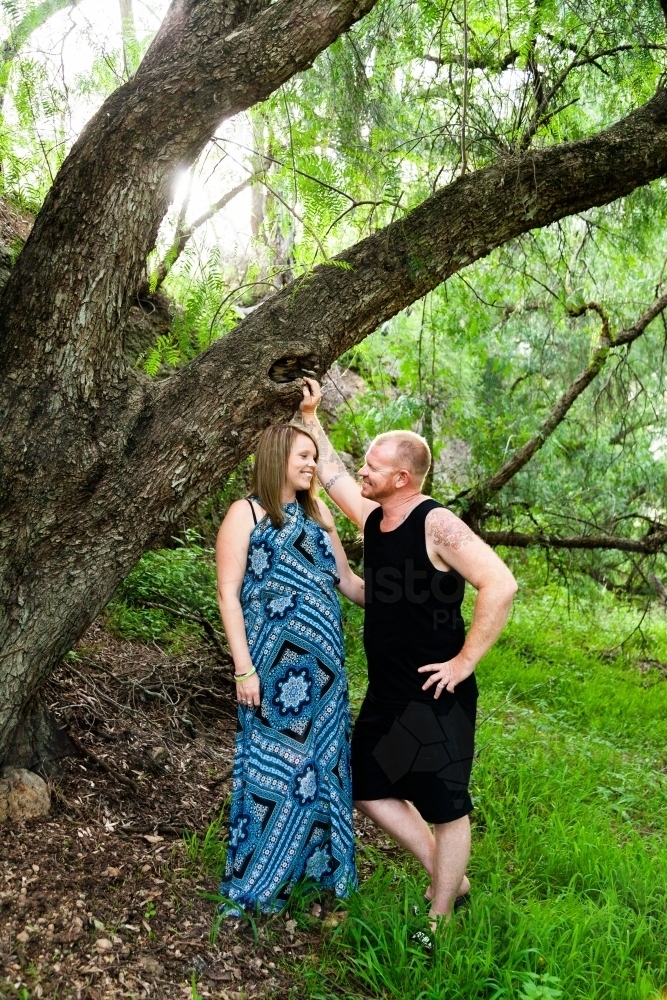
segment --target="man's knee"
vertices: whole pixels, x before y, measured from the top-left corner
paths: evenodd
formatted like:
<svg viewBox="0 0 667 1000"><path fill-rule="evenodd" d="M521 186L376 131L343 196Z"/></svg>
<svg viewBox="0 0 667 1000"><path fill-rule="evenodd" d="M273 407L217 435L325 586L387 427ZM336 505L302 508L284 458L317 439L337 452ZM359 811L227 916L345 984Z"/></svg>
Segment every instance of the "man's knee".
<svg viewBox="0 0 667 1000"><path fill-rule="evenodd" d="M353 804L356 809L366 815L370 815L373 810L373 806L377 806L379 800L354 800Z"/></svg>
<svg viewBox="0 0 667 1000"><path fill-rule="evenodd" d="M386 809L387 805L402 802L402 800L392 799L375 799L371 800L354 800L353 804L355 808L366 815L371 816L384 808Z"/></svg>
<svg viewBox="0 0 667 1000"><path fill-rule="evenodd" d="M443 835L460 831L464 831L469 828L470 824L469 815L465 815L444 823L433 824L434 832L437 836L439 832Z"/></svg>

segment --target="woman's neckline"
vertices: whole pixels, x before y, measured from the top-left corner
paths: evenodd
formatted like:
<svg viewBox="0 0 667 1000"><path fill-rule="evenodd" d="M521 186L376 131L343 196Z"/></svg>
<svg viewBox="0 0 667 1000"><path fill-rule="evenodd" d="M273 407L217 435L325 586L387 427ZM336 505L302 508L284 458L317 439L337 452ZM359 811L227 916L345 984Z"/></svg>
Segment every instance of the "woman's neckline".
<svg viewBox="0 0 667 1000"><path fill-rule="evenodd" d="M263 523L268 516L261 504L258 497L253 494L248 497L259 509L261 513L257 521L253 527L253 531ZM298 499L296 499L287 503L282 503L281 505L286 513L291 514L293 513L288 508L296 508L300 507Z"/></svg>

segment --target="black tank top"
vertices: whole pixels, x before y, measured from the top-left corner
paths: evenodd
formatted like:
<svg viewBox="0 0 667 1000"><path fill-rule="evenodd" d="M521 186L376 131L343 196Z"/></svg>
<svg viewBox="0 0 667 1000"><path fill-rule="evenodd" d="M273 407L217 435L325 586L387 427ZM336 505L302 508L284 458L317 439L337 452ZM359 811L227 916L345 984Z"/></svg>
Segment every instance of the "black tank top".
<svg viewBox="0 0 667 1000"><path fill-rule="evenodd" d="M369 691L377 700L395 703L433 700L433 690L421 691L429 673L419 674L416 668L430 663L447 661L458 653L465 642L465 628L461 613L465 584L463 577L455 571L444 572L435 568L428 556L425 535L425 520L429 511L444 506L429 498L416 506L400 526L389 532L381 533L382 508L375 508L366 520L364 532L365 615L364 640L369 676ZM473 674L456 689L477 685Z"/></svg>

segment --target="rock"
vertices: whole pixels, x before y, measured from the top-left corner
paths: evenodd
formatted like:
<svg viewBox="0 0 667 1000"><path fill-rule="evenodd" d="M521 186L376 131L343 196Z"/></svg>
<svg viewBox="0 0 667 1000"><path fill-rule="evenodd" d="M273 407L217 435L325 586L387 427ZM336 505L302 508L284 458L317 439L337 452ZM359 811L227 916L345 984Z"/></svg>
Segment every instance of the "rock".
<svg viewBox="0 0 667 1000"><path fill-rule="evenodd" d="M233 978L231 970L225 969L216 969L214 968L207 971L207 977L215 982L231 982Z"/></svg>
<svg viewBox="0 0 667 1000"><path fill-rule="evenodd" d="M16 940L24 944L28 943L29 937L29 933L24 930L16 935Z"/></svg>
<svg viewBox="0 0 667 1000"><path fill-rule="evenodd" d="M138 961L140 967L147 972L155 976L161 976L164 971L164 966L157 960L150 956L141 956Z"/></svg>
<svg viewBox="0 0 667 1000"><path fill-rule="evenodd" d="M21 820L48 815L50 810L50 795L45 781L38 775L23 768L5 767L0 775L0 820L7 818L14 820Z"/></svg>
<svg viewBox="0 0 667 1000"><path fill-rule="evenodd" d="M336 419L339 411L348 403L357 396L363 394L366 389L366 382L357 373L349 369L342 368L339 364L335 363L330 369L322 381L322 392L323 396L321 406L322 410L332 419Z"/></svg>
<svg viewBox="0 0 667 1000"><path fill-rule="evenodd" d="M95 947L98 953L105 953L113 950L113 944L109 939L105 938L99 938L95 943Z"/></svg>

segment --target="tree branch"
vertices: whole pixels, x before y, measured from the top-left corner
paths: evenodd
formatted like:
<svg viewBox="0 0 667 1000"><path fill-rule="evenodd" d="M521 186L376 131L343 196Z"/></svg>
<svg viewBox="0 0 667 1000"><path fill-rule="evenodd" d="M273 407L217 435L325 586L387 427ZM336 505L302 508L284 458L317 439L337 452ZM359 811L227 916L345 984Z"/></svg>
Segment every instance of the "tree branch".
<svg viewBox="0 0 667 1000"><path fill-rule="evenodd" d="M591 550L595 549L614 550L646 554L654 554L664 551L667 545L667 530L647 535L642 539L636 540L615 536L586 536L564 537L537 533L531 534L512 531L488 531L476 529L476 533L491 546L502 546L525 548L532 546L539 546L545 548L555 548Z"/></svg>
<svg viewBox="0 0 667 1000"><path fill-rule="evenodd" d="M495 61L493 58L473 58L469 57L467 63L469 69L489 69L498 72L502 72L514 64L521 54L518 49L512 49L501 58ZM427 61L435 63L439 69L443 66L458 65L463 65L464 59L461 55L454 53L445 58L426 53L422 58Z"/></svg>
<svg viewBox="0 0 667 1000"><path fill-rule="evenodd" d="M136 60L138 45L132 0L119 0L121 23L121 33L122 41L125 78L128 79L132 76L136 69Z"/></svg>
<svg viewBox="0 0 667 1000"><path fill-rule="evenodd" d="M32 232L14 268L0 302L0 366L11 368L28 361L54 384L61 384L65 373L71 394L73 374L81 397L86 400L123 373L122 353L116 350L125 317L142 279L144 266L169 203L176 171L193 163L222 121L266 98L294 74L310 66L317 55L375 5L376 0L280 0L267 6L267 0L174 0L159 31L134 77L110 96L79 137L52 186ZM61 307L54 309L51 288L58 288ZM64 306L64 302L80 303L74 316ZM46 266L50 277L48 288L42 277Z"/></svg>
<svg viewBox="0 0 667 1000"><path fill-rule="evenodd" d="M667 292L654 301L633 326L625 329L612 339L608 318L598 303L592 302L571 310L570 314L575 317L592 310L598 313L602 320L602 332L599 342L586 366L562 395L537 433L527 442L492 476L477 487L458 494L454 500L468 499L468 509L477 521L489 497L503 488L530 460L564 419L573 404L602 370L613 348L631 343L643 333L651 322L667 308Z"/></svg>
<svg viewBox="0 0 667 1000"><path fill-rule="evenodd" d="M646 44L640 45L624 44L605 49L589 54L584 53L588 40L580 50L572 48L575 58L562 70L546 93L542 86L536 97L536 106L535 111L527 128L521 139L521 148L526 150L539 129L564 109L579 100L578 96L556 109L549 111L549 106L566 81L572 71L583 66L592 64L601 69L596 63L599 59L624 52L635 51L659 50L664 52L667 46L663 44Z"/></svg>
<svg viewBox="0 0 667 1000"><path fill-rule="evenodd" d="M659 599L663 606L667 607L667 589L660 579L653 573L651 573L647 576L649 581L655 589L658 595Z"/></svg>
<svg viewBox="0 0 667 1000"><path fill-rule="evenodd" d="M213 204L188 226L183 225L184 220L179 217L174 242L168 253L158 266L156 273L151 276L150 287L150 294L154 294L156 290L160 287L196 231L223 209L240 193L253 183L257 179L257 175L252 175L237 185ZM148 291L148 284L140 290L139 295Z"/></svg>
<svg viewBox="0 0 667 1000"><path fill-rule="evenodd" d="M272 420L288 419L300 394L299 385L277 384L271 377L272 367L286 357L301 359L294 369L307 368L323 374L335 358L371 333L374 329L456 272L521 233L621 196L640 184L667 171L667 92L661 90L648 104L603 133L571 143L533 151L460 178L387 227L360 242L326 264L272 296L205 353L152 390L153 400L146 406L152 417L136 456L138 464L145 449L165 456L164 475L155 475L152 486L158 508L186 509L199 495L204 467L208 482L217 479L252 450L259 430ZM166 457L182 441L192 441L193 462L177 476L179 497L171 488L172 468L183 463Z"/></svg>

